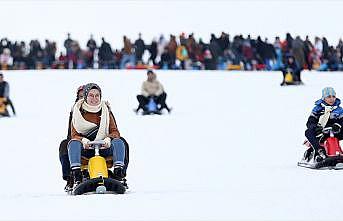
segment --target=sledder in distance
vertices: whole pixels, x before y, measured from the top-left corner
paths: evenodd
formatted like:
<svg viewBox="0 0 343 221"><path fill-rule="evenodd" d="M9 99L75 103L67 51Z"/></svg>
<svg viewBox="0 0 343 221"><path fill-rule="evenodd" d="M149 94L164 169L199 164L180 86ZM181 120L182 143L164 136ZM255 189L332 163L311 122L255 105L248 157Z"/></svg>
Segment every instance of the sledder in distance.
<svg viewBox="0 0 343 221"><path fill-rule="evenodd" d="M141 90L141 94L137 95L137 99L139 103L138 107L133 110L136 114L140 113L141 108L142 110L142 115L146 115L157 114L159 115L163 113L163 109L165 109L170 113L172 109L166 104L167 93L164 90L164 88L162 84L157 80L157 76L156 75L152 70L148 70L147 73L147 80L142 83Z"/></svg>
<svg viewBox="0 0 343 221"><path fill-rule="evenodd" d="M12 102L9 96L9 84L8 82L4 80L4 77L2 73L0 71L0 118L3 117L11 117L7 107L10 106L12 110L12 116L15 116L16 114L13 103Z"/></svg>
<svg viewBox="0 0 343 221"><path fill-rule="evenodd" d="M118 177L112 172L111 168L113 168L113 161L112 157L104 157L100 156L99 152L102 148L105 142L101 140L99 141L93 141L89 142L90 148L95 149L95 155L90 158L82 157L81 174L82 178L82 182L74 187L75 188L69 191L70 195L75 195L90 194L94 193L99 194L109 193L120 194L124 194L128 187L125 178ZM115 166L113 170L116 170Z"/></svg>
<svg viewBox="0 0 343 221"><path fill-rule="evenodd" d="M297 63L294 57L289 55L287 56L286 57L287 61L286 59L285 67L281 69L283 76L283 80L281 84L280 83L281 86L298 85L302 85L304 84L301 79L301 73L302 69Z"/></svg>

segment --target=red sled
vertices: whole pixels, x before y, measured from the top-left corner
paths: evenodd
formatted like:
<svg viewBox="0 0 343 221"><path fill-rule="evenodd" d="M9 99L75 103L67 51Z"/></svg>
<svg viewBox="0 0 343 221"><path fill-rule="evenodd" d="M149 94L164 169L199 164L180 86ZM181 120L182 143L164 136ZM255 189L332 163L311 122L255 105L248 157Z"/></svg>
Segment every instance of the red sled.
<svg viewBox="0 0 343 221"><path fill-rule="evenodd" d="M331 137L332 136L328 137L324 143L324 147L326 151L328 157L334 156L343 155L343 152L340 146L339 139L333 136Z"/></svg>
<svg viewBox="0 0 343 221"><path fill-rule="evenodd" d="M308 150L306 150L311 152L310 156L307 158L304 157L299 163L298 161L298 166L314 169L343 169L343 153L339 140L335 135L331 127L328 127L323 130L324 133L329 134L329 137L325 140L323 144L321 144L325 149L327 156L325 159L319 162L316 161L314 151L312 151L312 147L309 141L305 140L303 144L308 147Z"/></svg>

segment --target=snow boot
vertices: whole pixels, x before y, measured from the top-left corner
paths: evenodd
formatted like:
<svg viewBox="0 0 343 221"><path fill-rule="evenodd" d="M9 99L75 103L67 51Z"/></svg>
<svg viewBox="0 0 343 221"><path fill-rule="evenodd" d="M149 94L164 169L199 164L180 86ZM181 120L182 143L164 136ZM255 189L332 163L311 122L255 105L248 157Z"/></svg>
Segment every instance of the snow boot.
<svg viewBox="0 0 343 221"><path fill-rule="evenodd" d="M75 167L77 168L72 168L73 181L74 187L78 185L82 182L82 173L80 167Z"/></svg>
<svg viewBox="0 0 343 221"><path fill-rule="evenodd" d="M125 176L125 172L123 166L121 165L115 165L113 170L114 178L118 180L122 180Z"/></svg>
<svg viewBox="0 0 343 221"><path fill-rule="evenodd" d="M65 192L67 192L72 191L74 183L74 181L72 177L70 176L67 181L66 186L64 188Z"/></svg>
<svg viewBox="0 0 343 221"><path fill-rule="evenodd" d="M326 160L327 155L326 157L326 153L324 149L319 149L318 152L318 154L315 159L316 159L316 162L320 162L324 160L325 158Z"/></svg>
<svg viewBox="0 0 343 221"><path fill-rule="evenodd" d="M305 151L303 159L308 162L313 158L313 150L314 149L310 148L309 149Z"/></svg>

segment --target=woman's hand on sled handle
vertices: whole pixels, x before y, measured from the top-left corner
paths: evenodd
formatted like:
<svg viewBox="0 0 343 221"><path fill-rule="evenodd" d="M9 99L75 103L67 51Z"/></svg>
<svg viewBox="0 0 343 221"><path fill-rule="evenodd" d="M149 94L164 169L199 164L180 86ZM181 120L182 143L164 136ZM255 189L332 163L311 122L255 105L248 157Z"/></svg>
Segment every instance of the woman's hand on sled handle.
<svg viewBox="0 0 343 221"><path fill-rule="evenodd" d="M109 148L111 145L111 138L107 137L103 139L104 143L104 145L102 145L106 148Z"/></svg>
<svg viewBox="0 0 343 221"><path fill-rule="evenodd" d="M82 142L84 149L89 149L90 147L89 143L90 141L90 140L86 138L82 138L81 142Z"/></svg>

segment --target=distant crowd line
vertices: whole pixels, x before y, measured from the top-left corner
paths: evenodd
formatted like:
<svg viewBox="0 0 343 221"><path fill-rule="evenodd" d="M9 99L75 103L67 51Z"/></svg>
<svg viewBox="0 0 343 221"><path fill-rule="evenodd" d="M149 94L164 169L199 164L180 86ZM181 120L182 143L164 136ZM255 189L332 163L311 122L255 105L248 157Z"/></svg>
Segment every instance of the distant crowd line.
<svg viewBox="0 0 343 221"><path fill-rule="evenodd" d="M72 39L69 32L64 43L65 53L61 52L57 55L57 43L46 39L43 47L38 40L31 40L28 45L23 41L12 41L3 37L0 42L0 65L2 70L47 69L86 69L90 68L99 69L144 69L148 68L181 70L282 70L289 57L293 57L297 66L300 70L304 69L324 71L343 71L343 65L342 57L343 51L343 42L341 38L336 46L330 45L325 37L316 37L312 43L307 35L304 40L299 36L293 38L289 32L283 40L279 37L275 37L274 42L270 43L267 38L263 40L260 36L255 39L250 36L237 35L232 38L228 33L222 32L219 37L212 33L209 42L204 42L201 38L197 41L193 33L187 35L182 32L179 36L170 35L168 39L162 35L148 44L143 40L140 32L136 41L131 41L128 37L123 36L123 48L115 49L103 37L99 45L91 35L85 48L81 48L77 40Z"/></svg>

